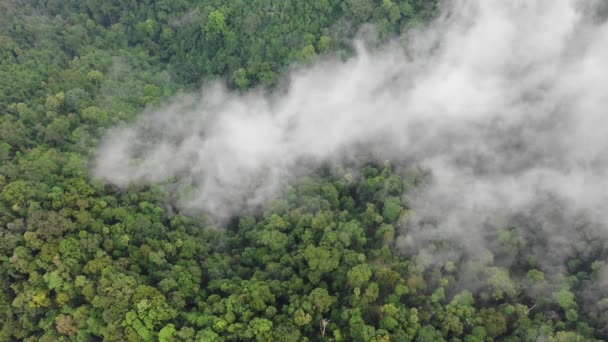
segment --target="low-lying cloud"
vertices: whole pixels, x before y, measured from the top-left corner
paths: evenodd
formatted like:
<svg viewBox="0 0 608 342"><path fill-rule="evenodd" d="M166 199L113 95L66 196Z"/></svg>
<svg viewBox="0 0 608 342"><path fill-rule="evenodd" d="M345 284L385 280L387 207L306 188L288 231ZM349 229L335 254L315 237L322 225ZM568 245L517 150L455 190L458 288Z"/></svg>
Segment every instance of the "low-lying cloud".
<svg viewBox="0 0 608 342"><path fill-rule="evenodd" d="M423 29L408 33L406 48L394 42L374 52L358 46L356 56L346 61L326 60L308 68L289 72L287 90L270 95L257 90L244 94L228 91L220 85L205 87L200 94L177 97L161 109L144 112L133 125L112 129L99 148L94 174L107 182L122 186L137 182L161 182L174 176L197 185L190 199L181 205L222 218L265 203L296 175L304 173L323 163L352 161L363 146L379 159L408 160L431 170L432 183L406 199L416 213L397 245L416 249L421 241L441 238L459 241L473 250L486 244L487 226L505 224L517 214L537 218L537 234L548 241L546 250L536 250L543 258L562 251L549 251L581 237L580 227L587 227L584 234L606 235L608 183L608 25L597 14L597 1L545 0L463 0L446 3L439 17Z"/></svg>

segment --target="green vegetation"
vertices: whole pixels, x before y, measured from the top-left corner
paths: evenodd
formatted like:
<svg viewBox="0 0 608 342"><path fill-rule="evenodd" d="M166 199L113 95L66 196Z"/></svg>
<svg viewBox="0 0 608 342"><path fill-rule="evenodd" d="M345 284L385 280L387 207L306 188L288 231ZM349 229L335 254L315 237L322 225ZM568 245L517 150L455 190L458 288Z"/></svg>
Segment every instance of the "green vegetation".
<svg viewBox="0 0 608 342"><path fill-rule="evenodd" d="M146 106L154 106L179 90L196 88L204 79L224 78L233 89L275 85L281 72L293 63L308 63L321 53L349 54L348 43L363 23L372 22L382 40L418 24L433 14L437 4L426 0L208 1L170 0L144 1L7 0L0 3L0 341L220 341L224 340L293 341L485 341L497 338L507 341L582 341L605 337L608 330L608 293L595 312L581 312L583 282L599 275L604 266L598 257L608 254L608 246L596 244L587 259L572 259L566 274L547 275L535 268L533 259L507 267L491 260L480 262L458 260L423 263L395 249L396 223L404 224L412 214L401 198L403 189L413 189L426 179L420 170L394 171L389 164L364 166L359 177L330 177L320 174L292 186L282 199L273 202L262 216L237 218L225 229L217 229L208 220L167 209L177 196L161 186L132 186L125 192L90 179L87 163L106 128L130 120ZM517 229L504 229L495 254L519 255L527 246L519 241ZM474 293L459 286L459 274L467 272L480 279Z"/></svg>

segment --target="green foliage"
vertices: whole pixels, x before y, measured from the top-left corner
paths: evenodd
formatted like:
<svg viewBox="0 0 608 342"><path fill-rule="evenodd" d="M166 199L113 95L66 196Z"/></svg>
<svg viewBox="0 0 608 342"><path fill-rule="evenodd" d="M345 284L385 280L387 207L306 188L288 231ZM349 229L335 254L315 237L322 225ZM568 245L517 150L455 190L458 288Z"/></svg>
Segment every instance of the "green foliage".
<svg viewBox="0 0 608 342"><path fill-rule="evenodd" d="M372 0L344 0L344 10L351 19L356 22L363 22L367 20L371 15L374 9L374 4Z"/></svg>
<svg viewBox="0 0 608 342"><path fill-rule="evenodd" d="M321 313L327 312L335 301L334 297L330 296L327 290L322 288L315 288L309 295L309 300L313 305L314 309Z"/></svg>
<svg viewBox="0 0 608 342"><path fill-rule="evenodd" d="M518 291L517 285L513 282L509 275L508 271L498 267L489 267L488 270L488 282L491 288L491 296L495 299L499 300L508 297L515 297Z"/></svg>
<svg viewBox="0 0 608 342"><path fill-rule="evenodd" d="M398 197L389 197L384 201L383 212L382 212L384 219L388 222L392 222L396 221L399 217L401 212L401 203Z"/></svg>
<svg viewBox="0 0 608 342"><path fill-rule="evenodd" d="M413 212L403 197L425 181L424 173L415 168L393 169L389 163L366 165L341 177L315 176L292 185L285 197L276 201L264 215L237 218L220 230L203 217L191 216L174 208L175 184L136 185L120 190L92 180L87 167L103 134L111 126L128 123L146 107L155 107L169 96L215 78L225 79L230 87L244 92L255 86L272 87L292 63L309 64L324 54L347 55L352 52L347 43L364 23L373 23L381 41L419 24L436 13L436 1L409 0L279 1L126 1L21 1L0 3L0 309L0 341L304 341L308 340L365 341L484 341L495 339L510 341L586 341L604 337L608 327L608 298L589 305L586 287L590 280L604 278L607 247L594 242L592 251L581 252L582 246L572 245L569 249L580 254L569 259L570 274L557 274L524 257L528 232L516 227L501 230L491 244L497 260L467 261L443 253L441 241L428 250L429 258L417 258L398 246L408 238L408 224ZM471 274L478 280L468 291L461 281Z"/></svg>
<svg viewBox="0 0 608 342"><path fill-rule="evenodd" d="M371 277L372 273L371 268L366 264L361 264L356 266L355 266L350 270L348 272L348 280L350 285L357 288L361 287L368 282Z"/></svg>
<svg viewBox="0 0 608 342"><path fill-rule="evenodd" d="M570 291L566 289L563 289L553 294L554 299L558 302L559 306L565 310L571 309L572 308L576 308L575 295Z"/></svg>

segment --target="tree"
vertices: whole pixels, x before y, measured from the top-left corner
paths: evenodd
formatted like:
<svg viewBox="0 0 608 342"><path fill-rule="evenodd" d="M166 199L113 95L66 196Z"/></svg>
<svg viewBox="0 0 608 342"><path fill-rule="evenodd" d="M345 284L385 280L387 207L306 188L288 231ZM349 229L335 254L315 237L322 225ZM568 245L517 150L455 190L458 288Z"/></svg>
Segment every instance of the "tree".
<svg viewBox="0 0 608 342"><path fill-rule="evenodd" d="M401 203L399 197L390 197L385 199L383 207L383 212L382 214L386 222L392 222L396 221L399 217L401 213Z"/></svg>
<svg viewBox="0 0 608 342"><path fill-rule="evenodd" d="M46 128L45 133L45 140L48 142L53 143L57 145L64 143L69 135L70 122L66 117L60 117L62 118L57 118L52 121Z"/></svg>
<svg viewBox="0 0 608 342"><path fill-rule="evenodd" d="M507 321L505 317L501 313L492 308L487 309L483 308L480 312L481 319L483 323L485 331L489 337L493 338L497 338L503 334L507 331Z"/></svg>
<svg viewBox="0 0 608 342"><path fill-rule="evenodd" d="M372 273L371 268L366 264L362 264L355 266L348 271L348 281L351 286L357 288L364 286L368 282L371 277Z"/></svg>
<svg viewBox="0 0 608 342"><path fill-rule="evenodd" d="M160 330L158 334L158 338L160 342L167 342L172 341L173 338L176 334L176 330L174 325L172 324L168 324Z"/></svg>
<svg viewBox="0 0 608 342"><path fill-rule="evenodd" d="M487 269L488 275L488 282L492 290L491 294L494 299L498 300L502 299L506 296L509 297L513 297L517 294L518 290L516 285L511 279L509 275L508 271L498 267L491 267Z"/></svg>
<svg viewBox="0 0 608 342"><path fill-rule="evenodd" d="M294 321L298 326L302 326L306 325L310 323L312 319L312 316L301 309L298 309L294 314Z"/></svg>
<svg viewBox="0 0 608 342"><path fill-rule="evenodd" d="M309 300L315 308L319 313L323 313L327 312L334 302L335 298L329 295L328 291L323 288L315 288L309 295Z"/></svg>
<svg viewBox="0 0 608 342"><path fill-rule="evenodd" d="M57 317L55 321L56 323L56 328L59 333L64 334L70 336L74 335L78 330L78 329L74 320L71 316L62 314L58 316Z"/></svg>
<svg viewBox="0 0 608 342"><path fill-rule="evenodd" d="M320 247L315 247L309 244L304 251L304 256L307 260L310 270L308 277L314 282L318 281L323 274L330 272L338 268L340 262L339 253L337 250Z"/></svg>
<svg viewBox="0 0 608 342"><path fill-rule="evenodd" d="M416 340L422 342L428 342L445 341L445 340L440 332L436 330L433 326L428 325L424 325L419 331Z"/></svg>
<svg viewBox="0 0 608 342"><path fill-rule="evenodd" d="M374 3L370 0L345 0L344 5L344 10L352 20L353 20L357 23L365 22L371 15L374 8Z"/></svg>

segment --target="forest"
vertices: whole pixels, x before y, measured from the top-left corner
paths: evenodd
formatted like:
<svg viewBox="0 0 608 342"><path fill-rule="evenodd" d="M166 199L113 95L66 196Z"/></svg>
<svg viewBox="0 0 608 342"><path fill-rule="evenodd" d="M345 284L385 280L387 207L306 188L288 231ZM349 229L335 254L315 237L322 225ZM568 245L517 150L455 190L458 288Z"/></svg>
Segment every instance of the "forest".
<svg viewBox="0 0 608 342"><path fill-rule="evenodd" d="M608 288L604 287L608 242L589 234L586 240L566 241L566 264L559 271L543 269L533 253L536 222L516 219L485 238L491 242L483 260L456 255L428 260L398 245L415 213L407 200L434 178L423 168L398 161L370 161L335 173L328 164L299 179L259 211L238 215L219 223L206 214L179 209L179 192L164 183L136 183L124 188L102 182L91 175L91 161L106 131L119 124L132 122L145 108L155 108L180 92L196 90L208 82L220 81L236 94L258 89L271 92L281 84L283 74L294 65L310 65L328 55L347 60L353 53L352 41L363 29L372 27L378 44L422 26L439 13L437 0L202 0L103 0L0 0L0 341L496 341L597 341L608 339ZM447 240L430 241L427 250L445 256L442 252L460 248ZM464 284L475 278L475 287Z"/></svg>

